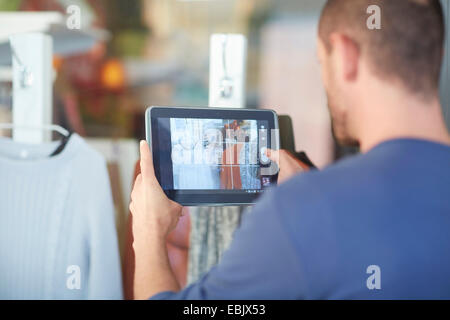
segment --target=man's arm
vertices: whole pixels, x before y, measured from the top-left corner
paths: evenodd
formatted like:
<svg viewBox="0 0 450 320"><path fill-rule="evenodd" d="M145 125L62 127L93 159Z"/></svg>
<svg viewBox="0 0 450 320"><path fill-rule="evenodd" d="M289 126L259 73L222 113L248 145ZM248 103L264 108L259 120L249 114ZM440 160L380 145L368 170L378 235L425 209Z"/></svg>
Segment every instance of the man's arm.
<svg viewBox="0 0 450 320"><path fill-rule="evenodd" d="M141 159L141 173L136 179L131 196L130 210L133 216L133 223L132 227L134 240L133 245L135 253L135 272L134 299L146 299L155 294L162 291L179 291L179 286L170 265L166 245L166 240L168 235L175 227L182 213L182 207L178 204L168 199L161 188L154 174L152 158L148 145L145 141L141 141L140 145Z"/></svg>
<svg viewBox="0 0 450 320"><path fill-rule="evenodd" d="M178 292L163 292L151 298L154 299L218 300L257 299L299 299L307 296L305 269L301 262L299 253L293 240L293 235L288 232L282 219L286 215L281 212L278 200L279 193L275 191L264 196L252 210L244 215L241 226L235 231L230 248L226 250L218 265L214 267L203 277L197 282ZM288 214L296 214L295 209Z"/></svg>
<svg viewBox="0 0 450 320"><path fill-rule="evenodd" d="M165 240L155 238L150 240L140 248L138 244L134 243L134 250L137 252L136 257L135 271L134 288L134 299L146 299L162 291L171 291L175 292L179 290L179 285L171 268L169 261Z"/></svg>
<svg viewBox="0 0 450 320"><path fill-rule="evenodd" d="M270 192L244 219L242 225L236 232L230 249L226 251L219 264L198 282L181 291L169 264L165 242L168 233L175 227L181 213L181 206L167 198L154 175L151 153L146 142L141 142L141 162L142 174L137 177L133 191L130 209L133 215L133 224L134 246L136 257L135 286L135 299L145 299L160 293L155 298L186 299L291 299L304 297L306 289L304 270L298 259L299 255L289 234L283 224L278 196L286 192Z"/></svg>

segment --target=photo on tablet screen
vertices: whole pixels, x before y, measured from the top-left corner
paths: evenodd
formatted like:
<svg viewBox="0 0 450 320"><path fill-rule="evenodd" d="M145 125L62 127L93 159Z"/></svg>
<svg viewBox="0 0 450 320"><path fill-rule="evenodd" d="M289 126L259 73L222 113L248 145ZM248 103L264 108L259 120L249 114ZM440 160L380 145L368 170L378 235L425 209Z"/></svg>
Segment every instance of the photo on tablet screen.
<svg viewBox="0 0 450 320"><path fill-rule="evenodd" d="M216 189L231 190L261 189L260 166L258 156L258 120L199 119L178 118L171 118L170 123L173 182L173 190L212 190Z"/></svg>
<svg viewBox="0 0 450 320"><path fill-rule="evenodd" d="M155 174L162 188L169 198L183 205L219 205L252 204L258 196L277 183L278 166L267 157L266 152L267 148L276 147L278 143L278 123L276 113L270 110L260 110L215 108L149 107L146 113L147 140L151 142Z"/></svg>

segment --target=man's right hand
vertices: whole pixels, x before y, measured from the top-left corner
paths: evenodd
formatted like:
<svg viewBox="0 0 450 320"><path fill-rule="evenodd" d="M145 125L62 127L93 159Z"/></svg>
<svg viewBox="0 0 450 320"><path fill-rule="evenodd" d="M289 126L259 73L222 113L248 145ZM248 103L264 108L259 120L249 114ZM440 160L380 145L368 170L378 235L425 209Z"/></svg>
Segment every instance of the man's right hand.
<svg viewBox="0 0 450 320"><path fill-rule="evenodd" d="M279 166L278 185L289 179L295 175L301 172L308 171L308 166L299 160L287 150L272 150L268 149L266 153L269 159L275 162Z"/></svg>

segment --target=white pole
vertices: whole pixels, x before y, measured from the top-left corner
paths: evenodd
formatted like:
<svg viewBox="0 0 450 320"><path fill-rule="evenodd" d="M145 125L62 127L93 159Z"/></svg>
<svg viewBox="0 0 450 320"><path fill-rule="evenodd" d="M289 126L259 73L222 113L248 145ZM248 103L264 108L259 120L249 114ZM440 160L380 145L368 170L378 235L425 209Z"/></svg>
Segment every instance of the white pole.
<svg viewBox="0 0 450 320"><path fill-rule="evenodd" d="M40 127L52 123L52 61L53 49L51 37L42 33L25 33L14 35L10 37L10 43L13 56L13 123L19 127ZM16 128L13 133L13 138L15 141L28 143L41 143L45 141L49 141L51 132L45 130L39 131Z"/></svg>

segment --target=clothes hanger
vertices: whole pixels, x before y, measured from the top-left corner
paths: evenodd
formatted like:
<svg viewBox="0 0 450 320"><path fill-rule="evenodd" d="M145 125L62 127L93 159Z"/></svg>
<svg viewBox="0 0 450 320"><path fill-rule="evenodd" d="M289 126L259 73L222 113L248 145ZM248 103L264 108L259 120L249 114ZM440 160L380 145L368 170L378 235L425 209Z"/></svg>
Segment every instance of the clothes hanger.
<svg viewBox="0 0 450 320"><path fill-rule="evenodd" d="M68 135L67 136L63 135L63 137L59 145L55 150L50 156L51 157L55 156L59 154L63 151L69 140L72 134L73 133L66 130L68 133Z"/></svg>
<svg viewBox="0 0 450 320"><path fill-rule="evenodd" d="M0 123L0 129L8 129L33 130L54 131L62 135L63 137L59 145L56 149L50 156L51 157L56 155L62 152L70 138L71 132L62 127L58 125L51 124L45 125L38 125L38 126L22 124L10 123ZM10 47L12 53L13 59L15 59L19 66L20 74L20 84L22 88L26 88L32 86L33 82L33 74L20 58L15 49L12 43Z"/></svg>
<svg viewBox="0 0 450 320"><path fill-rule="evenodd" d="M70 132L64 128L58 125L51 124L51 125L34 126L26 125L21 125L10 123L0 123L0 129L15 129L36 130L55 131L66 137L70 136Z"/></svg>
<svg viewBox="0 0 450 320"><path fill-rule="evenodd" d="M56 155L62 152L70 138L72 133L61 126L52 124L48 125L36 126L25 125L21 125L10 123L0 123L0 129L7 129L14 130L12 129L31 130L35 130L54 131L62 135L63 137L59 145L55 150L50 156L51 157Z"/></svg>

